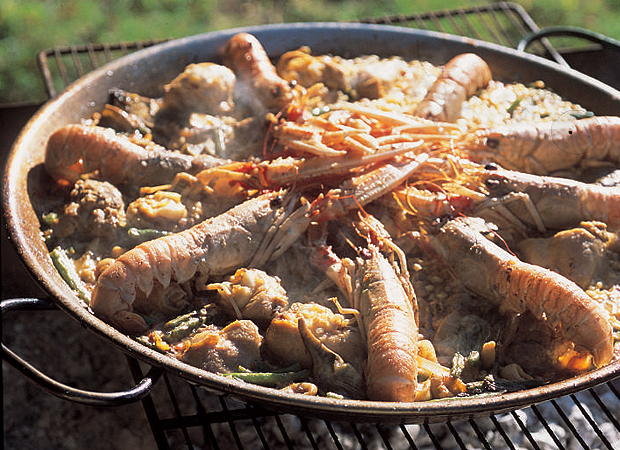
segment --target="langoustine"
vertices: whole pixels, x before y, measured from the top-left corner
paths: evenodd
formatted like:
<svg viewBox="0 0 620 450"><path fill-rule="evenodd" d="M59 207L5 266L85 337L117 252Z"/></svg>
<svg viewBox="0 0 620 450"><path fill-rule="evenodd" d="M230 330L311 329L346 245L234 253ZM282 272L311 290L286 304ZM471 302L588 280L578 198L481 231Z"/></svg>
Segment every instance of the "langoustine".
<svg viewBox="0 0 620 450"><path fill-rule="evenodd" d="M620 194L617 188L576 181L565 178L541 176L507 170L492 166L479 171L480 180L488 190L493 202L512 195L517 195L521 201L511 203L515 216L541 231L548 229L560 229L578 225L582 221L600 221L606 223L611 232L620 228ZM490 202L484 202L476 207L478 210L490 207Z"/></svg>
<svg viewBox="0 0 620 450"><path fill-rule="evenodd" d="M170 182L176 174L182 172L195 173L224 163L224 161L207 155L192 156L170 151L158 146L147 149L133 142L128 138L118 134L112 129L102 127L76 124L69 124L55 131L48 140L45 155L45 169L53 178L73 183L85 174L95 174L100 178L116 184L128 184L136 186L164 184Z"/></svg>
<svg viewBox="0 0 620 450"><path fill-rule="evenodd" d="M479 89L485 87L492 79L491 71L486 62L476 54L466 53L456 56L445 64L439 77L430 88L424 98L414 111L414 115L431 120L447 122L453 122L460 117L462 104Z"/></svg>
<svg viewBox="0 0 620 450"><path fill-rule="evenodd" d="M97 315L126 332L139 332L148 329L142 314L181 312L188 304L184 283L197 276L196 289L203 289L210 276L227 274L240 267L259 265L274 254L273 247L281 252L287 248L287 240L303 232L307 223L305 216L310 205L304 202L296 212L298 197L294 195L283 196L283 192L271 192L249 200L221 215L181 232L143 243L117 258L99 277L92 293L90 306ZM285 222L293 216L292 222Z"/></svg>
<svg viewBox="0 0 620 450"><path fill-rule="evenodd" d="M367 359L364 371L366 384L366 395L371 400L394 401L414 401L416 392L418 372L418 346L419 334L417 318L417 301L407 273L400 273L401 269L408 270L399 261L395 267L380 250L380 246L389 247L388 251L396 249L393 243L380 243L378 239L386 239L385 230L377 229L377 221L370 216L365 218L367 222L360 225L360 231L367 235L368 243L354 260L338 257L325 241L325 230L321 231L320 238L316 240L312 256L313 265L323 271L340 289L346 297L350 307L357 311L357 319L366 343Z"/></svg>
<svg viewBox="0 0 620 450"><path fill-rule="evenodd" d="M247 33L238 33L229 40L223 49L222 56L225 65L233 70L237 78L237 82L235 86L235 99L240 99L240 103L246 103L255 116L268 111L276 113L286 108L293 99L293 90L287 81L280 77L261 44L255 37Z"/></svg>
<svg viewBox="0 0 620 450"><path fill-rule="evenodd" d="M360 313L367 337L368 358L365 373L368 398L372 400L393 401L414 401L416 392L418 371L418 347L419 333L417 319L417 301L407 273L399 276L387 258L381 254L377 245L369 242L368 247L369 255L358 257L356 273L356 299L354 304Z"/></svg>
<svg viewBox="0 0 620 450"><path fill-rule="evenodd" d="M507 169L518 170L539 175L546 175L563 170L593 166L604 164L617 165L620 161L620 117L612 116L595 116L578 120L560 120L537 123L518 123L474 130L463 138L462 145L469 158L478 162L496 162Z"/></svg>
<svg viewBox="0 0 620 450"><path fill-rule="evenodd" d="M480 217L495 224L503 238L510 241L522 239L533 232L544 233L550 230L559 230L577 226L584 221L595 221L604 222L610 231L616 231L620 226L620 196L616 187L578 181L566 178L536 175L504 169L493 163L484 166L463 158L447 155L441 158L429 157L422 168L414 173L407 184L393 191L393 197L386 199L386 204L392 208L405 212L419 220L431 221L435 219L465 215Z"/></svg>
<svg viewBox="0 0 620 450"><path fill-rule="evenodd" d="M345 308L338 304L339 311L344 314L353 314L357 321L366 346L367 357L364 372L367 397L371 400L404 402L451 396L464 392L465 386L451 376L449 369L439 364L430 341L421 341L416 293L410 279L404 253L392 240L379 221L372 216L360 213L358 219L353 219L355 231L366 243L354 248L358 255L352 259L339 257L328 243L325 225L312 229L312 251L311 258L313 265L321 270L339 289L347 300L349 307ZM419 384L419 376L427 379Z"/></svg>
<svg viewBox="0 0 620 450"><path fill-rule="evenodd" d="M528 311L554 329L557 328L564 337L574 343L576 350L589 353L592 357L592 362L595 367L601 367L610 362L613 356L613 336L607 313L575 283L552 271L541 267L525 263L492 242L468 223L465 219L460 218L449 221L435 233L425 235L422 239L423 244L444 263L453 274L468 288L498 305L505 313L520 314Z"/></svg>

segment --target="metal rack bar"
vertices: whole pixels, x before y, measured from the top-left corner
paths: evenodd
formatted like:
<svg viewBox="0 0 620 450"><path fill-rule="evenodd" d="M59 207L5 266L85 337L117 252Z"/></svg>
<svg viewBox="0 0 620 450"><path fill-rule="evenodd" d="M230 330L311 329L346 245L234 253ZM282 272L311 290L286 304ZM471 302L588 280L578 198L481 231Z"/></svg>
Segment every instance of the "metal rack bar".
<svg viewBox="0 0 620 450"><path fill-rule="evenodd" d="M499 433L503 440L510 450L516 450L514 445L499 421L498 420L495 415L491 415L490 418L495 428Z"/></svg>
<svg viewBox="0 0 620 450"><path fill-rule="evenodd" d="M595 390L592 389L587 391L593 398L601 410L605 415L607 420L616 428L616 430L620 431L620 424L617 419L610 411L607 406L603 403L600 397ZM609 383L607 386L612 387Z"/></svg>
<svg viewBox="0 0 620 450"><path fill-rule="evenodd" d="M575 427L572 422L563 410L556 400L551 400L550 402L554 407L564 422L567 427L571 432L576 439L584 449L587 449L588 447L578 431Z"/></svg>
<svg viewBox="0 0 620 450"><path fill-rule="evenodd" d="M545 429L556 445L560 449L564 449L564 447L555 433L554 433L549 424L536 406L532 406L532 410L535 414L540 423L542 424Z"/></svg>

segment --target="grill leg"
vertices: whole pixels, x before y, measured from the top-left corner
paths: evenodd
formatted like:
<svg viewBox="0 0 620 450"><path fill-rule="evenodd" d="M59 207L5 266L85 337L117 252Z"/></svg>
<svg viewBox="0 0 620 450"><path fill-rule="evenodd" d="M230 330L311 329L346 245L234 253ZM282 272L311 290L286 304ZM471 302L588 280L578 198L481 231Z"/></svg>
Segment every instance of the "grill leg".
<svg viewBox="0 0 620 450"><path fill-rule="evenodd" d="M160 420L155 407L155 406L150 393L141 400L145 413L153 434L158 450L171 450L170 446L166 436L162 428L159 426ZM129 356L127 356L129 367L134 380L141 380L143 377L143 373L137 360Z"/></svg>

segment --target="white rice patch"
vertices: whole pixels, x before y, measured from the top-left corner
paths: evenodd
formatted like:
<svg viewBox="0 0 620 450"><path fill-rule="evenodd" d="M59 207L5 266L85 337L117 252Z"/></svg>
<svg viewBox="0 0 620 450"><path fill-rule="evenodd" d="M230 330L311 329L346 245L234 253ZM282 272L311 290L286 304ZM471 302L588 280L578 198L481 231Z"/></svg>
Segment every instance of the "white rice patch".
<svg viewBox="0 0 620 450"><path fill-rule="evenodd" d="M490 127L520 122L539 122L576 120L572 113L582 114L586 111L579 105L566 101L552 91L536 86L527 86L521 83L505 84L499 81L491 81L487 87L471 98L462 107L462 118L456 122L463 128L470 129L481 127Z"/></svg>

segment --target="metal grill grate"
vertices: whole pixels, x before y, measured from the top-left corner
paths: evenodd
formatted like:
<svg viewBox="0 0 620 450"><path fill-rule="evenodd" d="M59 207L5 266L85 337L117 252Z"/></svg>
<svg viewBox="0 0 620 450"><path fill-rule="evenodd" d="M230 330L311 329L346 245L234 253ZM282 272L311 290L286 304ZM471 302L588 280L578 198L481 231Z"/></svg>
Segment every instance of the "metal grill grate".
<svg viewBox="0 0 620 450"><path fill-rule="evenodd" d="M390 16L362 19L357 22L403 26L464 36L516 48L520 40L532 32L540 29L521 6L510 2L498 2L487 5L406 15ZM109 43L52 48L39 52L38 61L48 96L52 98L73 81L104 64L132 52L166 41L162 39L133 42ZM535 42L527 49L531 52L551 57L555 57L557 51L544 39Z"/></svg>
<svg viewBox="0 0 620 450"><path fill-rule="evenodd" d="M522 36L539 29L535 23L519 5L503 2L488 5L428 12L417 14L388 16L363 19L359 21L363 23L384 24L404 26L459 35L496 43L515 48Z"/></svg>
<svg viewBox="0 0 620 450"><path fill-rule="evenodd" d="M620 444L617 440L620 433L620 379L589 390L518 411L462 421L437 424L397 425L343 423L303 418L288 414L280 414L255 405L248 405L211 394L179 378L165 374L150 396L143 400L144 409L159 449L184 448L213 448L365 449L370 448L393 449L460 449L525 448L540 449L605 448L612 450ZM520 5L499 1L490 5L439 11L403 16L391 16L359 20L364 23L397 25L461 35L515 48L521 39L539 28ZM48 49L37 56L48 94L51 98L73 81L103 64L132 52L164 41L141 41L143 42L76 46ZM553 58L557 52L543 39L531 46L530 51ZM143 365L128 357L130 368L137 382L143 377Z"/></svg>
<svg viewBox="0 0 620 450"><path fill-rule="evenodd" d="M57 93L82 76L108 62L136 51L166 41L166 39L126 43L126 42L117 43L91 44L78 46L58 47L41 51L38 55L38 62L43 78L46 90L50 98L56 97Z"/></svg>
<svg viewBox="0 0 620 450"><path fill-rule="evenodd" d="M521 39L533 32L539 31L539 27L519 4L507 2L498 2L493 4L448 10L433 11L418 14L377 17L360 20L361 23L383 24L401 26L405 26L463 36L494 43L512 48L516 48ZM533 44L528 50L533 53L556 59L558 58L558 53L545 38Z"/></svg>
<svg viewBox="0 0 620 450"><path fill-rule="evenodd" d="M183 445L190 449L198 447L217 449L229 448L346 449L369 448L386 449L491 449L495 448L570 449L576 448L613 450L619 445L620 425L617 418L620 410L620 379L595 388L520 410L481 418L434 424L406 425L362 424L311 419L273 412L257 406L243 404L223 397L211 396L195 386L165 375L163 388L152 395L162 395L159 416L153 403L145 407L159 449L179 448ZM137 381L143 376L140 365L134 361L130 364Z"/></svg>

